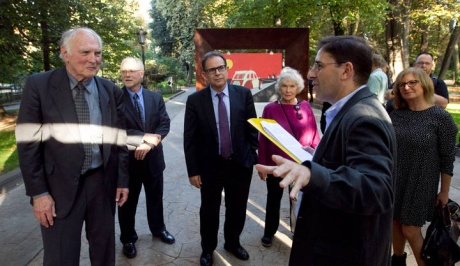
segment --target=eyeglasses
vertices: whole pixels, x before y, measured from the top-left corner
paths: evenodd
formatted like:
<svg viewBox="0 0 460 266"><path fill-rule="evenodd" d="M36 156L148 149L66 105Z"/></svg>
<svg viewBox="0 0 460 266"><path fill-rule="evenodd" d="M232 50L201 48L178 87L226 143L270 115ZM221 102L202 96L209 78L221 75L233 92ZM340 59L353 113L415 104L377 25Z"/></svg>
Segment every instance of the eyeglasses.
<svg viewBox="0 0 460 266"><path fill-rule="evenodd" d="M406 86L407 85L411 88L412 88L417 85L420 81L418 80L411 80L407 82L402 82L398 84L398 88L400 89L404 89Z"/></svg>
<svg viewBox="0 0 460 266"><path fill-rule="evenodd" d="M319 61L315 61L313 65L310 69L311 70L320 71L325 67L328 65L330 65L334 64L338 65L343 64L339 62L323 63Z"/></svg>
<svg viewBox="0 0 460 266"><path fill-rule="evenodd" d="M300 110L300 107L297 103L294 107L296 111L297 119L300 120L303 118L302 114Z"/></svg>
<svg viewBox="0 0 460 266"><path fill-rule="evenodd" d="M129 75L131 75L137 72L142 71L140 70L122 70L121 73L123 75L131 74Z"/></svg>
<svg viewBox="0 0 460 266"><path fill-rule="evenodd" d="M416 62L416 65L420 66L427 65L428 66L432 64L431 62Z"/></svg>
<svg viewBox="0 0 460 266"><path fill-rule="evenodd" d="M216 74L218 70L219 73L221 73L225 71L226 71L227 67L226 65L222 65L214 68L209 68L205 70L206 73L211 74Z"/></svg>

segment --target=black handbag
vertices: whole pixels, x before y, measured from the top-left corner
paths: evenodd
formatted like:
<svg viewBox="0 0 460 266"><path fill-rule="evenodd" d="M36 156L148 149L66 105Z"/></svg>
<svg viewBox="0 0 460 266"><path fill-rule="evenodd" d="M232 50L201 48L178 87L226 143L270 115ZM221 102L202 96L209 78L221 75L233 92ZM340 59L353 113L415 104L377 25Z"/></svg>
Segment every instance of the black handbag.
<svg viewBox="0 0 460 266"><path fill-rule="evenodd" d="M435 214L432 221L427 230L422 249L422 258L426 261L428 265L445 266L453 265L460 260L460 248L455 241L452 226L453 226L449 208L442 208L440 205L436 207Z"/></svg>

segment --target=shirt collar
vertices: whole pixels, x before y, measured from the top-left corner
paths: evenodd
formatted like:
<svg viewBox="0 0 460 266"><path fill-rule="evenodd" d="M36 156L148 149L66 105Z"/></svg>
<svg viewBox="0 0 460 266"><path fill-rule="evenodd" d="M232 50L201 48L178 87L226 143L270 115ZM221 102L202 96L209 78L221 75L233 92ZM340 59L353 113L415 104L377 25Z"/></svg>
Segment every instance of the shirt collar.
<svg viewBox="0 0 460 266"><path fill-rule="evenodd" d="M79 81L72 76L68 71L67 73L69 80L71 90L75 89L75 88L79 82ZM92 78L85 82L83 82L83 84L89 93L91 94L93 89L94 78Z"/></svg>
<svg viewBox="0 0 460 266"><path fill-rule="evenodd" d="M226 82L226 85L223 91L221 92L225 94L223 95L229 96L228 88L228 84ZM210 86L211 90L211 96L214 97L219 93L216 91Z"/></svg>
<svg viewBox="0 0 460 266"><path fill-rule="evenodd" d="M363 85L361 86L349 94L338 101L325 111L324 115L325 115L327 123L327 128L329 125L337 114L343 107L348 101L354 95L359 91L363 89L367 85Z"/></svg>
<svg viewBox="0 0 460 266"><path fill-rule="evenodd" d="M142 96L143 89L142 85L141 85L139 90L136 92L134 92L126 88L126 91L127 89L129 96L130 94L130 98L131 98L135 95L133 94L137 94L139 97L140 99Z"/></svg>

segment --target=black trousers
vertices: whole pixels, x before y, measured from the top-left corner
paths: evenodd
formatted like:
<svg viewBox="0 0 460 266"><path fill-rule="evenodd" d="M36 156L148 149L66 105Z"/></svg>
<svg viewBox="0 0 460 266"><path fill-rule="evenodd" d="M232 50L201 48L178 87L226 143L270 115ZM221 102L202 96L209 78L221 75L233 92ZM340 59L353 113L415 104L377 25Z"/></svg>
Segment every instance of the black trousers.
<svg viewBox="0 0 460 266"><path fill-rule="evenodd" d="M283 195L284 189L279 186L279 184L283 178L275 177L272 175L268 175L266 180L267 192L266 212L265 223L264 236L271 236L275 235L276 231L278 230L280 218L280 214L281 200ZM294 209L290 201L290 212L292 216L292 210ZM292 226L292 218L291 220L291 228ZM290 193L290 187L289 190Z"/></svg>
<svg viewBox="0 0 460 266"><path fill-rule="evenodd" d="M155 236L165 229L163 210L163 173L156 175L151 175L148 162L147 160L139 161L130 160L129 171L129 194L128 199L123 206L118 208L118 215L121 234L120 235L120 241L124 244L130 242L134 243L137 241L138 237L135 227L135 219L137 207L142 186L144 186L146 201L147 218L150 231Z"/></svg>
<svg viewBox="0 0 460 266"><path fill-rule="evenodd" d="M74 204L69 214L64 219L55 219L54 225L47 228L41 226L44 248L44 265L73 265L78 266L80 257L82 227L85 222L86 237L89 244L89 252L91 265L99 265L104 266L111 265L115 265L115 242L114 215L113 211L116 199L110 198L107 194L107 190L104 184L103 170L100 167L99 171L95 171L80 178L79 187ZM58 204L55 208L59 208Z"/></svg>
<svg viewBox="0 0 460 266"><path fill-rule="evenodd" d="M253 169L244 167L236 164L231 160L226 160L221 158L217 166L218 171L216 176L202 176L200 220L200 231L202 239L201 243L203 252L212 253L217 246L220 212L220 208L222 197L222 190L225 194L225 214L224 233L225 243L228 247L232 248L240 245L239 238L243 230L246 218L246 211L252 174Z"/></svg>

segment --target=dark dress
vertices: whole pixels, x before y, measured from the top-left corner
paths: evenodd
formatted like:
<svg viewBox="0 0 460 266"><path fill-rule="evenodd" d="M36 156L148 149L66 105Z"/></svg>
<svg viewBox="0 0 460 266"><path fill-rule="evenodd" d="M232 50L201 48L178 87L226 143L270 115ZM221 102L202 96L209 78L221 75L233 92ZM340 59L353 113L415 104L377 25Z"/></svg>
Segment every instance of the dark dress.
<svg viewBox="0 0 460 266"><path fill-rule="evenodd" d="M395 129L397 140L397 171L395 208L394 219L405 225L423 226L426 221L431 221L434 211L440 177L440 173L446 173L452 176L453 168L453 163L455 159L455 137L458 129L449 113L437 106L434 106L421 111L414 111L407 109L395 109L390 115Z"/></svg>

